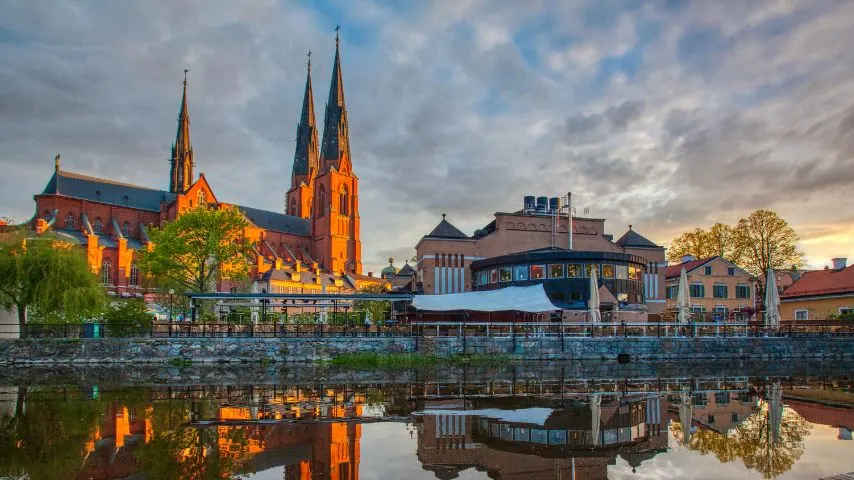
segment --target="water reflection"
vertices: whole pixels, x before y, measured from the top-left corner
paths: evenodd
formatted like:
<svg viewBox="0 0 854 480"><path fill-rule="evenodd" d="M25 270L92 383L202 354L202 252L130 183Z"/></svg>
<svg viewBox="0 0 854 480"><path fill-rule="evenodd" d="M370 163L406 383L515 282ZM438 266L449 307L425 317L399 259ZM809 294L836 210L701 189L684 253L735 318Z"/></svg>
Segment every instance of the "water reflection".
<svg viewBox="0 0 854 480"><path fill-rule="evenodd" d="M657 456L674 454L674 444L725 463L736 461L762 478L773 478L791 470L803 455L815 424L838 429L837 441L851 440L854 410L815 403L815 396L849 394L851 387L848 381L800 378L779 379L735 377L555 380L518 380L514 378L446 381L412 381L397 383L270 385L248 387L200 386L103 389L93 386L66 388L44 387L2 387L0 396L0 477L41 479L66 478L107 480L123 478L184 479L262 478L355 480L360 478L362 442L381 442L390 451L412 443L415 453L408 461L431 477L444 479L474 473L482 478L509 479L606 479L617 462L626 462L634 471L650 464ZM410 434L392 438L363 436L363 423L407 422Z"/></svg>

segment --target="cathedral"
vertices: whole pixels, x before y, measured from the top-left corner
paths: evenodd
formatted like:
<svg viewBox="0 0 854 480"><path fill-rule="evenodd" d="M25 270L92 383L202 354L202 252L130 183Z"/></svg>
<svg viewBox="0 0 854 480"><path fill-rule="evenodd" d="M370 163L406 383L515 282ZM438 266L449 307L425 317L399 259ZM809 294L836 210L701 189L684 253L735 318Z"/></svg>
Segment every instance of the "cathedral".
<svg viewBox="0 0 854 480"><path fill-rule="evenodd" d="M310 60L308 64L305 92L297 133L290 187L284 195L284 212L274 212L220 201L203 174L195 175L196 160L191 142L186 70L175 142L171 149L168 190L159 190L62 170L59 155L55 157L55 170L42 193L35 195L36 213L30 224L37 235L51 230L59 237L86 249L89 263L109 292L123 296L142 296L141 276L135 262L137 251L148 247L147 229L173 220L184 211L199 205L238 209L249 222L244 234L252 242L255 259L250 277L258 291L277 293L309 293L354 291L364 284L379 282L377 278L362 275L361 249L358 202L358 179L353 172L340 54L340 41L336 34L336 47L330 90L324 114L324 129L320 143L315 117ZM235 290L235 285L221 279L216 286L219 291Z"/></svg>

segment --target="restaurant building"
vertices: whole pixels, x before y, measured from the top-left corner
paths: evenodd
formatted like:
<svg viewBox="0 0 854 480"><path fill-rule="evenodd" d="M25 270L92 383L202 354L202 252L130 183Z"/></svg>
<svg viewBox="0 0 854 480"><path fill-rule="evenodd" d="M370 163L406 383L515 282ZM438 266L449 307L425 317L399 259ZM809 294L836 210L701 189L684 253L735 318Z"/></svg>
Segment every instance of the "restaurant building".
<svg viewBox="0 0 854 480"><path fill-rule="evenodd" d="M617 240L605 232L605 219L570 216L568 207L558 198L527 196L520 210L513 212L496 212L491 222L471 235L466 234L453 225L444 214L438 225L417 243L417 286L425 294L457 293L542 283L554 305L567 309L584 308L589 296L589 273L594 268L606 293L599 298L613 298L615 306L642 305L652 313L662 312L665 304L664 287L665 249L644 237L631 227Z"/></svg>

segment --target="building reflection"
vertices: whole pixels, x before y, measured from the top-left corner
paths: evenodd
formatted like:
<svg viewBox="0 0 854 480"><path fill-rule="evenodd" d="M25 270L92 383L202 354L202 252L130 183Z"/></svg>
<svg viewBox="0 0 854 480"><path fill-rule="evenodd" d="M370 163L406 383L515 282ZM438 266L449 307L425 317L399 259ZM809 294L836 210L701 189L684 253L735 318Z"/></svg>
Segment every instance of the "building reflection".
<svg viewBox="0 0 854 480"><path fill-rule="evenodd" d="M416 418L418 437L417 455L424 469L431 471L440 479L456 478L460 471L471 468L486 472L492 479L606 479L608 466L614 464L618 455L635 467L667 448L667 400L665 395L639 395L630 397L611 395L590 394L579 399L554 400L535 402L536 406L518 409L503 409L488 400L461 404L441 401L430 402Z"/></svg>

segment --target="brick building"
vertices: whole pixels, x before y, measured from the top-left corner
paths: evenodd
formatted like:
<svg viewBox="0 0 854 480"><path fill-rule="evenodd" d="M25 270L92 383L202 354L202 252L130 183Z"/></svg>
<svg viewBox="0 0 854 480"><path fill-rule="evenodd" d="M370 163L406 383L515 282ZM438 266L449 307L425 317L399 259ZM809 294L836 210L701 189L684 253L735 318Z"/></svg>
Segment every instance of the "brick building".
<svg viewBox="0 0 854 480"><path fill-rule="evenodd" d="M605 219L569 217L566 208L561 209L557 197L547 204L531 204L533 197L527 197L522 209L515 212L495 212L493 221L469 236L450 223L444 214L438 225L417 243L417 280L424 294L454 293L542 282L555 304L579 304L586 301L589 289L588 271L596 267L602 282L620 302L645 304L652 314L664 310L664 287L665 249L645 238L629 226L629 230L617 240L605 232ZM572 234L568 234L570 223Z"/></svg>
<svg viewBox="0 0 854 480"><path fill-rule="evenodd" d="M238 209L250 223L243 234L252 242L255 255L252 277L271 292L336 291L358 289L361 283L377 281L361 275L362 268L358 200L358 179L353 170L338 37L336 47L331 85L325 112L325 127L322 141L319 145L309 61L302 113L298 127L290 186L285 195L286 212L274 212L220 201L203 174L194 175L194 168L204 160L195 158L191 142L186 71L175 142L171 150L168 191L128 184L66 171L61 168L59 154L55 159L55 170L43 191L35 196L36 213L30 224L37 235L49 230L59 237L85 247L91 268L100 275L103 284L116 294L137 295L142 292L140 273L135 262L137 252L148 245L147 229L175 219L182 212L199 205ZM227 290L231 285L220 281L218 289Z"/></svg>

